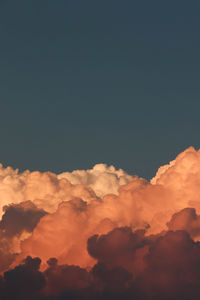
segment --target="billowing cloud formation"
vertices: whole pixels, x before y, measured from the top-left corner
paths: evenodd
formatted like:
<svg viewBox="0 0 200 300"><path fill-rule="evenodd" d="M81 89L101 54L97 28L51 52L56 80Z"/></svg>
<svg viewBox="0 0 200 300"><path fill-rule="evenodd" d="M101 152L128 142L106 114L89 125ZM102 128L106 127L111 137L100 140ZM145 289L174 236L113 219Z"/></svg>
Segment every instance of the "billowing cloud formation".
<svg viewBox="0 0 200 300"><path fill-rule="evenodd" d="M129 175L121 169L117 170L112 166L108 166L105 164L98 164L90 170L78 170L71 172L66 172L57 175L51 172L41 173L37 171L33 172L27 171L19 174L18 170L15 170L10 167L4 168L0 164L0 197L1 201L0 208L0 212L4 206L13 203L18 203L30 200L36 204L39 207L49 212L54 212L60 202L71 200L72 197L80 197L85 201L89 202L98 196L102 196L106 194L118 194L119 187L129 182L133 179L133 176Z"/></svg>
<svg viewBox="0 0 200 300"><path fill-rule="evenodd" d="M45 211L41 209L39 209L30 201L25 201L27 202L22 202L19 204L13 204L8 206L4 206L3 210L4 212L4 216L3 214L2 219L0 222L0 231L1 231L8 237L13 237L17 235L19 236L23 231L30 232L32 232L41 218L46 215Z"/></svg>
<svg viewBox="0 0 200 300"><path fill-rule="evenodd" d="M4 274L1 291L2 299L10 299L23 300L30 299L34 300L36 299L40 299L40 293L41 289L45 286L45 279L43 275L39 270L41 259L37 258L32 259L31 257L27 257L22 264L13 269L6 272Z"/></svg>
<svg viewBox="0 0 200 300"><path fill-rule="evenodd" d="M200 201L199 203L200 193L199 185L200 179L200 150L196 151L192 146L183 152L177 156L176 160L172 161L169 165L161 167L158 171L156 175L151 182L156 185L160 185L164 187L172 192L175 198L175 204L181 208L188 207L194 207L200 213Z"/></svg>
<svg viewBox="0 0 200 300"><path fill-rule="evenodd" d="M118 194L118 190L120 186L128 183L133 180L133 176L129 175L124 171L122 169L116 170L114 166L108 166L105 164L96 164L92 169L88 170L76 170L70 173L71 172L65 172L61 174L58 175L58 179L65 178L68 180L73 184L82 184L86 185L90 187L95 191L96 195L101 197L107 194Z"/></svg>
<svg viewBox="0 0 200 300"><path fill-rule="evenodd" d="M4 273L0 281L0 292L4 299L37 299L41 299L45 300L50 299L102 299L155 299L159 300L164 299L198 299L200 295L200 246L199 242L194 242L186 231L169 231L161 235L157 235L150 237L145 236L144 232L138 231L134 232L128 227L117 228L105 235L91 237L88 241L88 252L98 260L91 270L87 270L74 265L59 265L56 258L52 258L48 260L48 268L43 272L39 271L41 259L28 257L18 266ZM125 242L123 247L122 242Z"/></svg>
<svg viewBox="0 0 200 300"><path fill-rule="evenodd" d="M200 238L200 216L198 216L194 208L185 208L179 212L174 214L171 219L170 222L167 223L169 230L177 231L178 230L183 230L189 233L192 238L196 240L199 240Z"/></svg>
<svg viewBox="0 0 200 300"><path fill-rule="evenodd" d="M5 270L13 261L16 255L20 250L20 242L29 236L40 220L46 213L46 212L37 208L30 200L26 202L22 202L19 204L11 204L3 208L4 214L0 223L0 253L1 257L0 262L0 271Z"/></svg>
<svg viewBox="0 0 200 300"><path fill-rule="evenodd" d="M130 176L123 171L104 165L96 165L92 170L68 172L57 175L51 172L27 171L20 174L15 170L9 167L0 169L0 193L2 216L0 223L0 269L2 276L0 283L5 298L9 299L9 287L15 282L15 273L23 277L23 272L27 273L27 278L34 278L40 282L33 289L32 294L39 299L78 299L81 295L82 299L134 299L175 299L179 298L188 299L193 299L195 295L200 296L200 248L199 244L200 230L200 152L191 147L180 154L168 165L161 167L154 178L150 181L134 176ZM23 289L19 288L20 299L26 298L32 288L31 283L28 291L23 293ZM37 268L33 267L37 260Z"/></svg>

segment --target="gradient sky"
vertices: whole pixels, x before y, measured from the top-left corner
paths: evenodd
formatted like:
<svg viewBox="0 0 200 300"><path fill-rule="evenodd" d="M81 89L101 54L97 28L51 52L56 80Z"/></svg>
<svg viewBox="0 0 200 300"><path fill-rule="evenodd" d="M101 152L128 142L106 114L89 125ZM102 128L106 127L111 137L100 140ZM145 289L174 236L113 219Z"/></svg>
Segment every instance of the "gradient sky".
<svg viewBox="0 0 200 300"><path fill-rule="evenodd" d="M131 173L150 178L158 167L172 159L180 152L191 145L198 148L200 144L200 88L199 84L200 60L200 1L174 1L92 0L0 0L0 160L5 166L10 165L21 170L27 169L50 170L57 172L67 170L91 168L94 164L102 162L120 167Z"/></svg>

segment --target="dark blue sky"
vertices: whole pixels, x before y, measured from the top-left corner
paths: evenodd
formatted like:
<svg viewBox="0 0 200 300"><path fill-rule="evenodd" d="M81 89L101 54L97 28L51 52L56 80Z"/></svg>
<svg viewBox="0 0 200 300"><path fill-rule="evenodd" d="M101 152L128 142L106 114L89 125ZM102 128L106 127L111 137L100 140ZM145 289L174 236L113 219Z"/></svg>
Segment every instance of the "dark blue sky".
<svg viewBox="0 0 200 300"><path fill-rule="evenodd" d="M140 176L151 177L159 165L167 162L188 146L193 145L198 148L200 144L200 34L200 1L157 1L81 0L0 0L0 161L5 165L26 169L52 170L56 172L75 169L90 168L93 164L102 162L115 165Z"/></svg>

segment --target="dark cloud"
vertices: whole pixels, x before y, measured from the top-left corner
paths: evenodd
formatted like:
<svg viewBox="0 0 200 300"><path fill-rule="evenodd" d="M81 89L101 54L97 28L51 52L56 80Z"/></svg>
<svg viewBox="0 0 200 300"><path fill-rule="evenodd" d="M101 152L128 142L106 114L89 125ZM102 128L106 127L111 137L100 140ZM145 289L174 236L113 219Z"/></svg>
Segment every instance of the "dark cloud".
<svg viewBox="0 0 200 300"><path fill-rule="evenodd" d="M8 300L14 299L18 300L37 299L42 299L41 291L45 284L45 278L43 274L39 270L40 265L41 261L39 258L35 258L27 257L23 264L16 267L15 268L4 273L4 276L2 290L3 299Z"/></svg>
<svg viewBox="0 0 200 300"><path fill-rule="evenodd" d="M44 272L39 271L41 260L38 258L27 257L25 261L20 265L11 270L7 271L0 279L0 290L4 300L14 299L19 300L31 299L48 300L76 300L80 299L87 300L134 300L175 300L179 299L183 300L198 299L200 296L200 243L193 240L188 232L181 230L163 232L162 234L151 236L146 236L144 230L138 230L133 232L131 228L126 227L116 228L107 234L101 235L95 235L89 238L88 243L88 251L97 261L93 268L89 270L72 265L59 265L56 258L52 258L47 261L48 266ZM179 213L179 215L174 215L169 226L172 226L173 220L183 215L187 214L195 216L194 211L188 209Z"/></svg>
<svg viewBox="0 0 200 300"><path fill-rule="evenodd" d="M55 295L65 290L77 290L87 288L89 285L90 280L90 276L87 270L83 269L78 266L58 265L57 263L57 259L53 258L52 258L47 262L49 266L45 272L44 271L44 275L46 279L46 286L45 290L46 294L53 294Z"/></svg>
<svg viewBox="0 0 200 300"><path fill-rule="evenodd" d="M13 204L4 207L4 214L0 223L0 271L6 270L16 257L17 253L17 248L19 248L20 240L20 235L24 232L32 232L35 227L39 221L47 213L43 210L39 209L30 201L26 201L18 204Z"/></svg>
<svg viewBox="0 0 200 300"><path fill-rule="evenodd" d="M121 291L124 290L124 294L141 299L193 299L197 296L200 296L200 243L194 242L186 231L169 231L161 236L146 237L139 232L132 232L127 228L118 228L105 235L91 237L88 241L88 252L100 261L93 267L92 274L99 279L98 283L104 290L115 292L117 288ZM134 266L137 266L142 263L142 268L134 271ZM132 272L132 278L127 275ZM143 255L138 255L138 253L143 253ZM148 250L143 252L144 248ZM122 269L118 269L120 265ZM125 271L127 272L125 277Z"/></svg>
<svg viewBox="0 0 200 300"><path fill-rule="evenodd" d="M169 231L160 236L154 236L153 238L145 237L144 232L140 231L132 232L131 228L117 228L105 235L91 237L88 241L88 250L98 261L90 271L77 266L59 265L56 258L51 258L48 262L48 267L43 273L39 271L41 260L38 258L27 257L23 263L12 270L6 271L0 281L0 288L4 299L18 299L22 300L26 299L61 300L76 300L80 299L95 300L115 299L116 300L127 299L142 299L146 300L153 299L159 300L196 299L200 298L200 243L194 242L186 231ZM135 271L133 268L141 263L143 267Z"/></svg>
<svg viewBox="0 0 200 300"><path fill-rule="evenodd" d="M30 201L25 201L27 202L22 202L19 204L12 204L4 207L4 214L0 223L0 230L8 237L13 237L13 236L21 234L23 231L32 232L33 230L36 226L39 221L46 213L43 209L39 209Z"/></svg>
<svg viewBox="0 0 200 300"><path fill-rule="evenodd" d="M132 280L132 274L130 273L125 269L121 267L118 267L108 268L105 264L101 263L97 263L92 270L93 279L94 286L95 284L96 289L105 290L106 290L110 292L120 292L124 290L128 287L128 283Z"/></svg>
<svg viewBox="0 0 200 300"><path fill-rule="evenodd" d="M137 230L136 232L132 232L131 228L127 227L120 228L116 228L107 234L99 236L95 235L88 239L88 250L89 254L95 258L100 262L104 263L105 265L111 267L120 266L130 271L134 269L136 260L136 251L149 245L150 241L144 237L145 231L143 230Z"/></svg>
<svg viewBox="0 0 200 300"><path fill-rule="evenodd" d="M145 292L143 297L148 299L149 295L153 299L194 299L194 296L200 296L200 290L199 286L200 280L200 245L192 240L187 232L183 231L178 231L174 232L170 231L163 236L158 238L151 246L148 253L145 257L146 267L143 273L137 279L142 291Z"/></svg>

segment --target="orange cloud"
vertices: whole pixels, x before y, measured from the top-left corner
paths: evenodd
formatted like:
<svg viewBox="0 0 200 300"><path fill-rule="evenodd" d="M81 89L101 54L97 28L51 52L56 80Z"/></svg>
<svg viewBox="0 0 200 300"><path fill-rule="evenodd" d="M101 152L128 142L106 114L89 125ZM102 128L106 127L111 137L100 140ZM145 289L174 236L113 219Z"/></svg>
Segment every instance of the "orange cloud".
<svg viewBox="0 0 200 300"><path fill-rule="evenodd" d="M168 165L160 167L156 175L150 182L142 178L129 175L125 172L103 164L97 165L91 170L78 170L57 175L51 172L27 171L20 173L16 169L0 167L0 191L2 219L0 223L0 252L2 259L0 263L0 270L2 274L5 269L19 270L18 266L27 256L40 257L42 274L46 280L44 294L58 294L65 290L87 290L87 298L89 294L95 296L97 291L106 291L113 294L121 291L137 295L137 288L141 294L140 286L145 285L149 295L158 295L158 300L161 295L159 288L167 294L172 295L175 291L175 285L179 286L177 295L181 294L181 288L187 293L181 283L182 278L190 292L192 288L190 281L198 282L200 274L195 269L195 264L199 264L200 210L200 151L190 147L180 154ZM57 281L61 283L57 288L53 286ZM20 268L24 268L27 262L25 262ZM183 276L181 272L189 273ZM147 294L139 295L145 298ZM189 251L195 256L194 260ZM116 285L121 288L115 290ZM2 283L6 280L3 276ZM175 269L179 272L177 276Z"/></svg>

